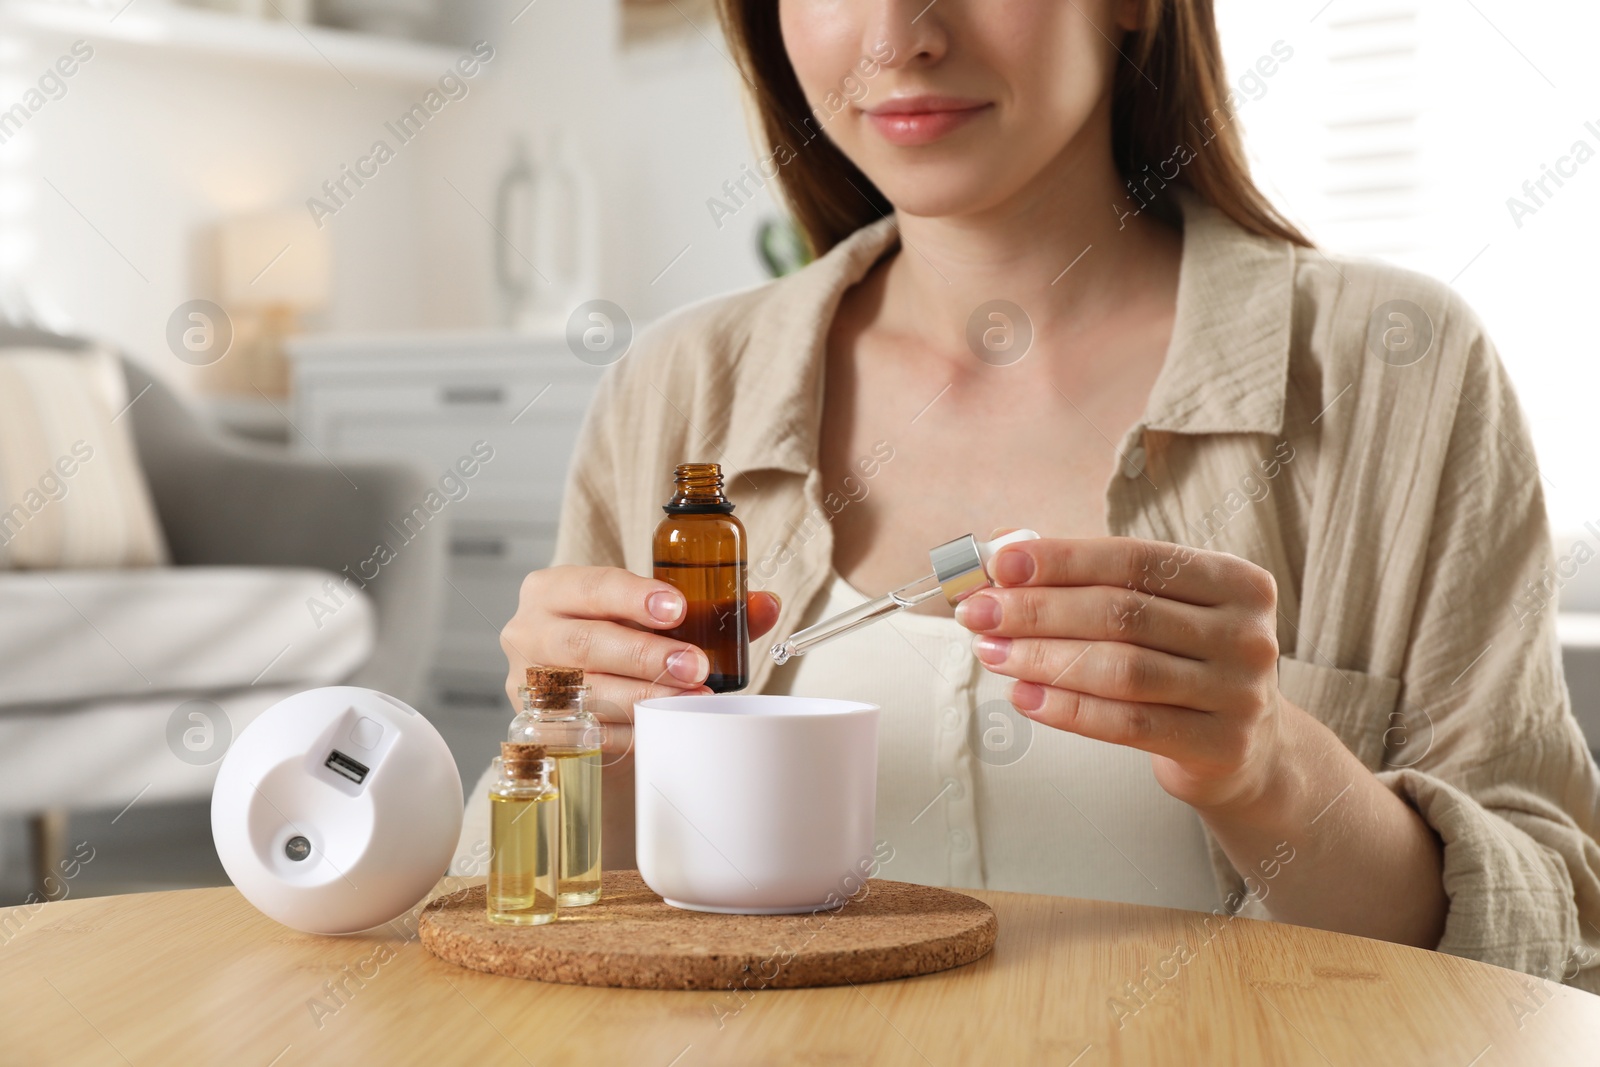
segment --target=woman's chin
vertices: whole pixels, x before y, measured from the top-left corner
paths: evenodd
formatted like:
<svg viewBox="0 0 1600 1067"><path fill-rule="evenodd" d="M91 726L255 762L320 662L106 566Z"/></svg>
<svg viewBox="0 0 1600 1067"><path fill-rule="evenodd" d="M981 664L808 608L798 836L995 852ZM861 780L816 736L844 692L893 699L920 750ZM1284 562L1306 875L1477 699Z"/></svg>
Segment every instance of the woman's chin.
<svg viewBox="0 0 1600 1067"><path fill-rule="evenodd" d="M882 180L869 175L899 215L926 218L955 217L980 213L997 207L1015 192L1014 180L1003 180L993 175L932 175L922 170L914 174L896 174Z"/></svg>

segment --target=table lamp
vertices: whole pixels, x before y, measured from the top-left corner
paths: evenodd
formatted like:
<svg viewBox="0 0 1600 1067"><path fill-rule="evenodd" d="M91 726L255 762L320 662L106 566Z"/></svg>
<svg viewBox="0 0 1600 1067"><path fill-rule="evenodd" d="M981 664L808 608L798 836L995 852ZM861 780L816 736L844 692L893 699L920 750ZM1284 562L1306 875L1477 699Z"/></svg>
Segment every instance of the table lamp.
<svg viewBox="0 0 1600 1067"><path fill-rule="evenodd" d="M269 396L285 396L288 390L288 371L283 349L284 339L298 331L300 315L326 306L330 294L331 254L328 238L303 209L287 209L228 219L217 227L217 263L221 302L234 322L235 352L212 367L214 391L250 393L257 389Z"/></svg>

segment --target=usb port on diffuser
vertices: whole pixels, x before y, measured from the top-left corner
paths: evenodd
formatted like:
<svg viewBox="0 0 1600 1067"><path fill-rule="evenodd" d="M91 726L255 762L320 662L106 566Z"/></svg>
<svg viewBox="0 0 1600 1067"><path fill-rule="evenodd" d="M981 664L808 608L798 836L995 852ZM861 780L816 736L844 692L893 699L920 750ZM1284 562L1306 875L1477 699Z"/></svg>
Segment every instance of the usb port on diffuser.
<svg viewBox="0 0 1600 1067"><path fill-rule="evenodd" d="M344 777L357 784L361 784L369 772L369 767L337 750L333 750L326 760L325 765Z"/></svg>

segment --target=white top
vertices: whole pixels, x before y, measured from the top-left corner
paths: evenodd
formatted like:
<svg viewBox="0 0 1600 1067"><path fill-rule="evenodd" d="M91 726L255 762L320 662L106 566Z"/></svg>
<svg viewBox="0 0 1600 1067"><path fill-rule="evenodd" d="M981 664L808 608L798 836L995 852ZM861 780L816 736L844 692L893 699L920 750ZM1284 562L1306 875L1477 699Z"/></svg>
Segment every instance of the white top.
<svg viewBox="0 0 1600 1067"><path fill-rule="evenodd" d="M987 671L971 651L972 633L951 618L902 612L812 650L775 671L765 691L869 701L881 706L876 839L893 847L893 858L882 867L881 876L926 884L1062 895L1209 911L1220 903L1198 814L1162 790L1153 777L1149 754L1045 727L1017 713L1002 697L1010 680ZM868 599L836 572L801 624L807 626Z"/></svg>

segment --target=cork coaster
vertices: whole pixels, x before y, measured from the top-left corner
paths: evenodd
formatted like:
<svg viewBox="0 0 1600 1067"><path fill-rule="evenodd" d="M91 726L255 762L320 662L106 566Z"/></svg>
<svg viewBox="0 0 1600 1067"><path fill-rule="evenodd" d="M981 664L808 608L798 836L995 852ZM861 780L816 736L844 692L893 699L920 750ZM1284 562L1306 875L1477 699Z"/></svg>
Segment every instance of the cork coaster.
<svg viewBox="0 0 1600 1067"><path fill-rule="evenodd" d="M602 901L582 908L564 909L556 922L527 928L490 924L485 915L485 887L477 886L436 899L425 908L418 927L423 945L442 960L493 974L567 984L650 989L769 989L866 983L933 973L973 962L988 953L997 938L997 919L988 904L949 890L876 879L840 909L805 915L753 916L690 912L669 906L632 870L604 872Z"/></svg>

